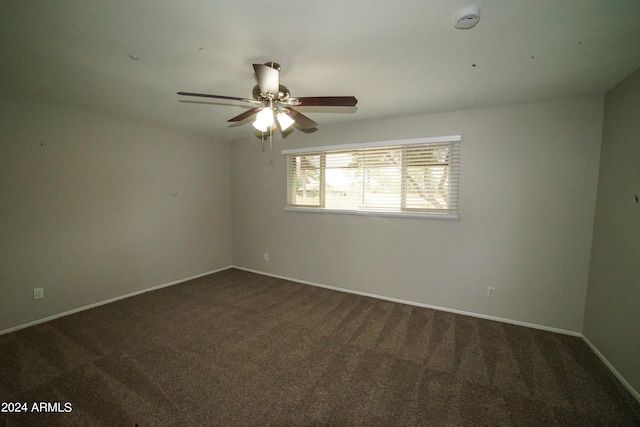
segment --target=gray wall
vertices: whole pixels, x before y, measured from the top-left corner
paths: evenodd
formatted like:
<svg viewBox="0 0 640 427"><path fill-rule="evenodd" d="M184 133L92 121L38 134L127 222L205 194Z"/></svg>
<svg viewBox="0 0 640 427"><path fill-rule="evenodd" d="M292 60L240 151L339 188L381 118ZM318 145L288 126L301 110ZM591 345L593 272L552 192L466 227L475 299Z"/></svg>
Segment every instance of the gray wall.
<svg viewBox="0 0 640 427"><path fill-rule="evenodd" d="M0 331L78 308L232 265L330 286L572 332L582 332L636 390L640 388L640 311L639 254L640 170L635 163L640 157L640 70L607 94L605 111L604 96L589 96L557 101L330 126L310 134L294 131L284 139L276 132L272 157L253 136L225 144L124 119L18 98L0 99ZM281 149L452 134L463 134L459 220L450 221L283 212L286 195ZM33 300L34 287L45 287L45 299ZM485 297L487 285L497 288L494 298ZM600 152L603 113L604 133Z"/></svg>
<svg viewBox="0 0 640 427"><path fill-rule="evenodd" d="M118 118L15 98L1 98L0 106L0 331L91 304L228 266L231 262L229 145ZM44 287L45 299L34 300L32 290L37 287Z"/></svg>
<svg viewBox="0 0 640 427"><path fill-rule="evenodd" d="M598 186L591 268L583 334L596 347L635 390L640 390L640 257L640 202L635 198L640 198L640 69L619 84L606 95L600 170Z"/></svg>
<svg viewBox="0 0 640 427"><path fill-rule="evenodd" d="M232 164L233 261L236 266L301 280L487 316L491 316L578 333L582 330L595 205L604 97L599 95L540 103L322 127L318 132L306 134L296 130L284 138L276 133L272 166L259 140L253 137L231 143ZM280 149L452 134L462 134L460 192L460 219L452 221L288 212L282 210L286 199L284 165ZM495 297L485 297L488 285L496 288ZM270 262L263 261L264 252L270 253ZM322 123L321 113L315 119Z"/></svg>

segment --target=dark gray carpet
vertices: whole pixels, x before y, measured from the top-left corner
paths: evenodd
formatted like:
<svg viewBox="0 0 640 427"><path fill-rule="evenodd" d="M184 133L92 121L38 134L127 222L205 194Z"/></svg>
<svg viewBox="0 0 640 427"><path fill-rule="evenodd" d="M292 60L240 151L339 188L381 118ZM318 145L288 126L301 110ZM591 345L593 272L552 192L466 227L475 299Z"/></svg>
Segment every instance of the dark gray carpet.
<svg viewBox="0 0 640 427"><path fill-rule="evenodd" d="M0 394L2 402L26 402L30 411L34 402L50 403L49 410L72 409L68 412L0 414L0 425L15 426L352 426L640 426L640 405L622 386L581 339L563 335L308 286L232 269L113 303L8 334L0 336Z"/></svg>

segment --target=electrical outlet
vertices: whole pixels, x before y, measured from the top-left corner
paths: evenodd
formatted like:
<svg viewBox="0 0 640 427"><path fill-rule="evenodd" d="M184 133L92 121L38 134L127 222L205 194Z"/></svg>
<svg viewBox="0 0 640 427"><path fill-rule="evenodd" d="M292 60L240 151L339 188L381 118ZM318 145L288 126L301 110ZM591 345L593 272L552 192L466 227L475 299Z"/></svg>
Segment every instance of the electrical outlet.
<svg viewBox="0 0 640 427"><path fill-rule="evenodd" d="M42 288L34 288L33 293L34 300L35 299L40 299L44 297L44 289Z"/></svg>
<svg viewBox="0 0 640 427"><path fill-rule="evenodd" d="M492 297L494 296L495 288L493 287L488 287L487 290L487 295L488 297Z"/></svg>
<svg viewBox="0 0 640 427"><path fill-rule="evenodd" d="M269 255L268 253L264 253L264 261L269 261Z"/></svg>

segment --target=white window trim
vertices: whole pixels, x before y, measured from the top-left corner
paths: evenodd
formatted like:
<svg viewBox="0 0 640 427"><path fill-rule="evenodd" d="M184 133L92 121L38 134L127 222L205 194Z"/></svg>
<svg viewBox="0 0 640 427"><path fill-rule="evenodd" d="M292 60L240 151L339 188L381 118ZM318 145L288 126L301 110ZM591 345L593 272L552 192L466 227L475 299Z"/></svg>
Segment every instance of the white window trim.
<svg viewBox="0 0 640 427"><path fill-rule="evenodd" d="M398 140L391 140L371 142L337 145L333 145L295 149L282 150L281 154L285 155L290 154L298 154L311 153L323 151L345 150L352 149L383 147L401 145L409 145L444 142L458 142L462 140L461 135L452 135L450 136L434 137Z"/></svg>
<svg viewBox="0 0 640 427"><path fill-rule="evenodd" d="M324 213L349 215L372 216L397 217L406 218L421 218L454 220L458 218L458 213L452 213L420 212L405 212L379 211L357 210L352 210L329 208L308 207L290 206L285 206L282 210L290 212L315 213Z"/></svg>
<svg viewBox="0 0 640 427"><path fill-rule="evenodd" d="M288 149L280 151L282 155L312 153L327 151L395 146L403 146L421 144L449 142L458 142L462 141L462 135L450 135L448 136L432 137L398 140L390 140L371 142L336 145L320 146L295 149ZM294 206L285 205L283 211L306 213L324 213L353 215L416 218L443 219L454 220L458 218L458 213L439 212L386 211L341 209L318 207ZM287 180L287 195L289 190L289 183Z"/></svg>

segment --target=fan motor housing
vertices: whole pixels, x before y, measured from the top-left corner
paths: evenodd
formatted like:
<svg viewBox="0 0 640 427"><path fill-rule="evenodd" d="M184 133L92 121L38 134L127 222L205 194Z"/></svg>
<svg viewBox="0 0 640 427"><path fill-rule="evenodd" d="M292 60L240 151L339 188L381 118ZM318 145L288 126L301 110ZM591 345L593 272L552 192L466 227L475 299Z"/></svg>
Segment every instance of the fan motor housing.
<svg viewBox="0 0 640 427"><path fill-rule="evenodd" d="M279 91L277 95L274 99L276 101L280 101L284 102L288 100L290 96L289 89L283 85L279 85ZM259 85L254 85L252 92L254 99L261 101L270 100L261 93Z"/></svg>

